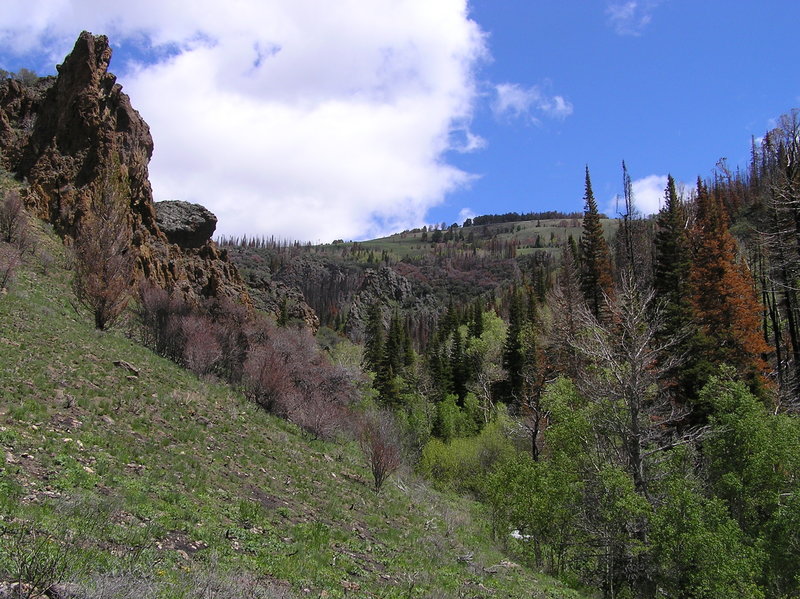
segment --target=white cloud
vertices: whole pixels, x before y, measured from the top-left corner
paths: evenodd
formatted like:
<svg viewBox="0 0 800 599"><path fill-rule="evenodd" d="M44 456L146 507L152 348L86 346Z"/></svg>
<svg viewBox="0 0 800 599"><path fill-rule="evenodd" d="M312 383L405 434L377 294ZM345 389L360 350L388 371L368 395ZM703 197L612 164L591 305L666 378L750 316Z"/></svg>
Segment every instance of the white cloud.
<svg viewBox="0 0 800 599"><path fill-rule="evenodd" d="M472 209L468 207L463 207L459 212L458 223L462 225L465 220L474 218L477 216Z"/></svg>
<svg viewBox="0 0 800 599"><path fill-rule="evenodd" d="M642 215L649 215L657 213L663 205L664 201L665 191L667 184L667 175L657 175L653 174L630 182L635 209ZM609 200L605 213L610 217L615 218L624 211L624 199L620 196L616 196Z"/></svg>
<svg viewBox="0 0 800 599"><path fill-rule="evenodd" d="M4 0L0 9L0 23L15 24L0 26L0 43L20 53L42 48L59 63L83 28L109 35L113 44L142 49L156 63L122 64L112 61L112 69L151 129L156 144L150 172L156 199L182 199L204 204L219 216L219 234L262 234L314 240L366 237L423 223L426 212L449 192L467 184L472 176L444 162L446 151L475 151L486 143L468 130L477 94L473 70L486 55L484 35L467 14L466 0L370 0L344 0L324 5L315 0L240 0L234 4L210 0L195 0L190 12L183 3L171 1L108 2L104 0Z"/></svg>
<svg viewBox="0 0 800 599"><path fill-rule="evenodd" d="M562 120L573 113L573 107L571 103L559 95L547 95L542 86L537 85L526 87L513 83L503 83L495 86L496 97L492 107L495 115L499 117L521 118L536 123L540 122L539 115Z"/></svg>
<svg viewBox="0 0 800 599"><path fill-rule="evenodd" d="M606 9L606 14L608 18L608 22L618 35L640 36L647 25L651 23L654 11L660 2L660 0L631 0L623 2L614 2L608 5Z"/></svg>

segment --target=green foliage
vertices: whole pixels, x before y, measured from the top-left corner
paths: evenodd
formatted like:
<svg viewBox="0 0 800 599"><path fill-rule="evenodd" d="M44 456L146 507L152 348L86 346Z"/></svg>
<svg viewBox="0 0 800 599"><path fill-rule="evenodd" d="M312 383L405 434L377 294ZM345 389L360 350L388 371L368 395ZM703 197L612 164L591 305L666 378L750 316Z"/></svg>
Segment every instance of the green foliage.
<svg viewBox="0 0 800 599"><path fill-rule="evenodd" d="M653 515L651 526L652 560L657 569L658 586L668 596L681 597L724 598L737 597L757 599L765 596L756 584L762 557L759 552L748 545L745 537L735 521L729 516L724 502L716 498L705 498L688 479L675 477L666 484L664 499Z"/></svg>
<svg viewBox="0 0 800 599"><path fill-rule="evenodd" d="M514 457L516 451L505 430L508 423L506 418L498 417L487 425L476 437L454 438L448 442L435 438L431 439L422 452L419 469L425 476L431 478L437 486L445 489L471 493L481 497L484 491L486 475L495 467Z"/></svg>
<svg viewBox="0 0 800 599"><path fill-rule="evenodd" d="M528 457L520 455L514 459L503 462L488 475L485 487L486 500L491 509L496 537L505 538L514 530L523 538L516 543L518 552L540 568L559 573L564 571L569 548L576 544L581 534L578 518L579 511L576 501L580 494L581 483L574 474L557 468L554 463L545 461L535 462Z"/></svg>
<svg viewBox="0 0 800 599"><path fill-rule="evenodd" d="M444 399L436 404L436 415L434 423L433 432L435 435L446 442L458 437L463 437L471 435L475 433L477 429L475 418L475 403L471 401L469 411L463 410L457 404L458 397L452 394L448 394Z"/></svg>
<svg viewBox="0 0 800 599"><path fill-rule="evenodd" d="M702 391L701 398L713 405L714 415L710 420L714 432L706 443L704 449L708 462L708 476L716 495L726 501L731 513L744 530L754 535L771 517L780 506L785 496L800 491L800 483L796 475L800 470L800 426L796 418L770 413L760 401L752 395L743 383L714 377Z"/></svg>
<svg viewBox="0 0 800 599"><path fill-rule="evenodd" d="M373 492L368 468L354 443L313 440L296 426L267 414L235 389L197 377L139 345L118 328L98 335L91 323L77 317L69 301L70 274L59 268L64 252L59 240L47 239L47 247L58 262L46 275L26 256L17 285L0 302L0 370L0 519L5 537L0 540L0 569L10 572L11 529L35 530L47 543L37 563L46 565L50 549L67 548L84 597L289 597L307 588L310 596L453 597L474 593L480 584L494 597L546 593L552 597L575 597L575 593L522 567L497 575L484 571L506 558L492 545L486 525L476 504L440 494L404 473L378 496ZM416 394L403 394L409 420L421 443L427 441L433 418L429 405ZM342 366L359 360L352 346L340 344L332 352ZM471 566L454 559L468 550L474 557ZM120 360L136 366L138 375L113 363ZM33 536L19 537L30 546ZM15 550L15 557L31 554Z"/></svg>

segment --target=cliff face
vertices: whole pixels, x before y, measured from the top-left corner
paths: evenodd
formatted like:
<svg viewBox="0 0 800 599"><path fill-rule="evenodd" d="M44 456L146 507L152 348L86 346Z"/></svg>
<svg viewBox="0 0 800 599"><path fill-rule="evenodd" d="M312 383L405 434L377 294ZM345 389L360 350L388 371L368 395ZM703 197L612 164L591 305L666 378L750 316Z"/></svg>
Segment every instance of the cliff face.
<svg viewBox="0 0 800 599"><path fill-rule="evenodd" d="M158 226L148 173L148 165L153 149L153 141L148 127L108 69L112 53L107 38L82 32L73 50L58 67L58 76L40 79L35 85L26 86L17 81L7 80L0 83L0 161L3 167L29 183L28 205L35 215L49 222L64 236L73 236L81 219L90 208L91 199L101 193L110 180L123 181L134 249L137 254L137 277L148 279L165 288L180 290L187 298L224 297L250 304L246 288L236 269L210 239L184 247L171 243Z"/></svg>

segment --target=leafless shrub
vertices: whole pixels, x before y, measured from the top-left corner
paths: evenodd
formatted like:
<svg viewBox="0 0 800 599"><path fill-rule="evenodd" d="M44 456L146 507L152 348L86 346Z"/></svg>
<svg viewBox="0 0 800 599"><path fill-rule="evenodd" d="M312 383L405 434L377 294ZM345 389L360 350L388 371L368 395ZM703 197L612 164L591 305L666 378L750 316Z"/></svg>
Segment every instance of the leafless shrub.
<svg viewBox="0 0 800 599"><path fill-rule="evenodd" d="M264 580L245 572L224 572L213 562L208 565L193 564L174 585L175 589L168 589L174 584L163 582L159 584L151 578L137 572L119 572L95 575L84 584L80 596L84 599L151 599L166 596L190 597L200 599L292 599L290 591L268 580Z"/></svg>
<svg viewBox="0 0 800 599"><path fill-rule="evenodd" d="M202 599L291 599L292 596L288 590L270 581L258 578L249 573L243 572L224 572L212 561L210 565L190 570L179 583L184 596Z"/></svg>
<svg viewBox="0 0 800 599"><path fill-rule="evenodd" d="M360 445L368 462L373 476L375 493L379 492L386 479L399 468L401 461L401 446L398 433L391 413L384 410L375 410L365 414L359 422L359 439Z"/></svg>
<svg viewBox="0 0 800 599"><path fill-rule="evenodd" d="M6 573L16 585L14 597L20 599L29 599L42 596L54 585L65 581L74 573L77 563L77 556L71 535L65 533L62 538L57 538L50 534L36 529L31 523L23 522L10 524L0 533L0 538L3 542Z"/></svg>
<svg viewBox="0 0 800 599"><path fill-rule="evenodd" d="M45 276L49 274L55 262L55 260L52 254L45 250L38 251L38 259L41 272Z"/></svg>
<svg viewBox="0 0 800 599"><path fill-rule="evenodd" d="M125 572L107 573L94 575L83 587L81 597L88 599L151 599L159 596L159 590L155 582L145 577L133 575Z"/></svg>
<svg viewBox="0 0 800 599"><path fill-rule="evenodd" d="M227 299L222 299L213 302L208 311L216 325L215 335L220 348L220 358L217 364L218 371L230 382L236 384L241 382L243 374L243 366L250 343L247 336L247 331L250 323L256 319L244 305L235 303Z"/></svg>
<svg viewBox="0 0 800 599"><path fill-rule="evenodd" d="M196 374L201 375L210 373L222 356L222 350L217 338L217 327L208 316L197 315L188 315L181 318L181 329L184 342L183 353L184 366Z"/></svg>
<svg viewBox="0 0 800 599"><path fill-rule="evenodd" d="M263 344L251 349L244 364L245 389L248 397L266 409L285 416L291 411L291 406L295 403L294 396L295 390L290 371L286 358L269 345Z"/></svg>
<svg viewBox="0 0 800 599"><path fill-rule="evenodd" d="M13 281L17 268L21 261L21 256L18 249L9 244L0 242L0 291L8 289Z"/></svg>
<svg viewBox="0 0 800 599"><path fill-rule="evenodd" d="M139 287L137 312L142 342L160 355L177 361L181 359L183 353L184 343L181 327L181 321L183 317L189 314L189 308L181 297L170 295L166 290L146 280Z"/></svg>
<svg viewBox="0 0 800 599"><path fill-rule="evenodd" d="M126 194L122 185L107 180L92 200L92 211L84 215L77 229L77 233L73 243L74 269L73 289L78 302L93 312L96 329L104 329L118 318L127 306L135 256L131 244L132 233L125 204Z"/></svg>
<svg viewBox="0 0 800 599"><path fill-rule="evenodd" d="M329 364L321 355L318 364L311 372L312 376L309 386L309 392L304 403L304 421L301 425L318 437L325 439L332 439L343 430L352 419L352 413L350 407L358 398L358 391L354 383L350 371L346 368Z"/></svg>
<svg viewBox="0 0 800 599"><path fill-rule="evenodd" d="M16 243L19 237L26 228L28 223L23 201L18 191L14 190L10 190L5 192L0 200L0 241L8 243Z"/></svg>

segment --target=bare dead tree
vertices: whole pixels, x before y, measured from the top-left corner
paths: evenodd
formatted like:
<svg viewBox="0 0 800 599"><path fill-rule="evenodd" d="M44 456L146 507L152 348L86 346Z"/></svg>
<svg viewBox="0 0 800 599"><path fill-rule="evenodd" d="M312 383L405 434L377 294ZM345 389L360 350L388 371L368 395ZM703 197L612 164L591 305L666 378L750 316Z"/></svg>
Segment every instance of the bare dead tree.
<svg viewBox="0 0 800 599"><path fill-rule="evenodd" d="M90 211L85 214L79 223L73 245L74 267L73 289L78 302L93 312L96 328L103 330L117 319L128 304L135 257L131 242L132 233L127 206L127 187L124 183L109 175L91 197Z"/></svg>
<svg viewBox="0 0 800 599"><path fill-rule="evenodd" d="M622 288L609 307L612 317L608 323L601 323L585 308L580 315L582 326L574 340L575 346L589 364L578 380L579 389L592 401L602 403L603 410L598 410L597 431L606 452L631 475L637 492L650 500L649 485L653 471L652 460L667 450L698 439L706 429L685 429L677 426L686 420L688 408L676 404L665 390L662 380L680 358L670 351L677 345L678 339L663 339L657 335L661 316L658 307L653 307L653 291L642 291L629 276L622 281Z"/></svg>

